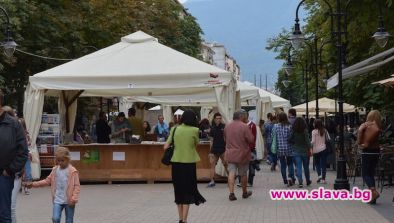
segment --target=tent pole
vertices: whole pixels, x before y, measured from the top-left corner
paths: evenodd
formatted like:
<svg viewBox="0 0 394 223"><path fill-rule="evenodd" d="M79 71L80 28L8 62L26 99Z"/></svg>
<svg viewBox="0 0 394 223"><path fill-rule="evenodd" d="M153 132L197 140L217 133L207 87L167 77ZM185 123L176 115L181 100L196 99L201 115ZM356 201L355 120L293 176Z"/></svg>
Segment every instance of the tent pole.
<svg viewBox="0 0 394 223"><path fill-rule="evenodd" d="M66 133L70 133L69 118L69 105L68 100L66 96L66 94L64 90L62 90L62 94L65 107L65 115L66 129Z"/></svg>

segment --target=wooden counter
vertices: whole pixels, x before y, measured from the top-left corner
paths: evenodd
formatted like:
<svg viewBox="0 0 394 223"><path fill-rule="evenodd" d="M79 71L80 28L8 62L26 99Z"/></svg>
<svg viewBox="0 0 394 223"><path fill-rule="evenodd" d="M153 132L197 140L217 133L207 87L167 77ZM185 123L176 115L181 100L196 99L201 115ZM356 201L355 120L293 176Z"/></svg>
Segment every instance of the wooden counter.
<svg viewBox="0 0 394 223"><path fill-rule="evenodd" d="M171 181L171 167L162 164L161 160L163 153L163 145L157 144L87 144L83 145L64 145L70 150L72 157L72 164L76 167L79 172L81 182L95 182L104 181L110 183L113 181L146 181L150 183L157 181ZM199 144L197 150L200 155L201 161L197 163L197 177L199 181L208 181L210 166L208 157L209 149L209 144Z"/></svg>

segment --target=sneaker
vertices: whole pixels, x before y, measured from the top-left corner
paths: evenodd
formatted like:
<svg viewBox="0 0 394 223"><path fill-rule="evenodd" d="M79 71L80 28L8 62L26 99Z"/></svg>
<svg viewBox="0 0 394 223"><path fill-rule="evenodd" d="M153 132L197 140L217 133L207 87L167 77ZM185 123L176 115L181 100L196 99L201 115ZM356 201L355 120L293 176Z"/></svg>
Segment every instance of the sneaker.
<svg viewBox="0 0 394 223"><path fill-rule="evenodd" d="M245 199L246 199L252 195L252 191L247 191L247 192L242 194L242 198Z"/></svg>
<svg viewBox="0 0 394 223"><path fill-rule="evenodd" d="M288 181L288 185L289 187L294 185L294 183L292 179L289 179Z"/></svg>
<svg viewBox="0 0 394 223"><path fill-rule="evenodd" d="M317 182L318 183L320 183L322 179L319 175Z"/></svg>
<svg viewBox="0 0 394 223"><path fill-rule="evenodd" d="M313 181L308 180L310 181L307 181L307 186L310 186L312 182Z"/></svg>
<svg viewBox="0 0 394 223"><path fill-rule="evenodd" d="M210 188L215 187L215 182L212 181L208 183L207 188Z"/></svg>
<svg viewBox="0 0 394 223"><path fill-rule="evenodd" d="M24 191L25 195L30 195L30 190L26 187L25 186Z"/></svg>
<svg viewBox="0 0 394 223"><path fill-rule="evenodd" d="M230 201L233 201L237 200L237 199L234 193L230 193L229 198Z"/></svg>
<svg viewBox="0 0 394 223"><path fill-rule="evenodd" d="M274 164L272 164L271 167L271 172L275 171L276 169Z"/></svg>
<svg viewBox="0 0 394 223"><path fill-rule="evenodd" d="M303 184L299 184L298 187L299 188L303 188Z"/></svg>

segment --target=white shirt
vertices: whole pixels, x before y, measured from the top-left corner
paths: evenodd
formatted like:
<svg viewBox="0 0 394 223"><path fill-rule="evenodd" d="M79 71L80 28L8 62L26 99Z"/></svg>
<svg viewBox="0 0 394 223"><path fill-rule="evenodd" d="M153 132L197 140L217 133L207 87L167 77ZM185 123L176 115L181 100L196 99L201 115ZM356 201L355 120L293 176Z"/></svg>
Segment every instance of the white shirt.
<svg viewBox="0 0 394 223"><path fill-rule="evenodd" d="M67 191L69 172L69 168L61 169L60 167L56 169L56 187L54 203L59 204L67 204Z"/></svg>

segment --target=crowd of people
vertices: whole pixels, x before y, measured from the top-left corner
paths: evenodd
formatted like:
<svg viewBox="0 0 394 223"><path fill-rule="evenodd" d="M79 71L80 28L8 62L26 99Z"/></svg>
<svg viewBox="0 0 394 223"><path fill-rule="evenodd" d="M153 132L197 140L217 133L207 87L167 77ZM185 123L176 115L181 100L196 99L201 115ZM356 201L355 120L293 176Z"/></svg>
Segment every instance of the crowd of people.
<svg viewBox="0 0 394 223"><path fill-rule="evenodd" d="M278 159L280 164L280 171L284 184L289 187L293 186L298 179L298 187L304 187L304 177L306 186L312 185L312 177L310 173L310 157L314 156L317 176L316 183L327 184L326 177L327 156L331 151L333 138L320 119L315 120L311 132L305 119L297 116L295 110L290 109L288 115L282 111L276 114L268 113L266 121L260 121L258 126L249 119L248 112L241 110L234 113L232 121L224 125L221 113L214 114L211 124L208 120L202 120L199 124L197 116L192 110L187 110L172 128L164 122L163 116L159 116L157 125L153 130L160 140L166 140L164 150L174 146L171 169L175 201L178 210L179 222L183 223L187 222L190 204L198 205L207 202L198 189L196 163L200 161L200 157L196 147L201 140L211 140L209 159L211 166L209 188L215 188L215 167L220 159L224 166L228 175L229 201L238 200L234 190L238 178L242 189L241 198L246 199L253 195L248 188L253 186L255 171L260 169L259 162L256 157L256 140L257 128L261 128L264 138L267 160L270 165L271 171L275 171ZM71 159L70 153L67 148L59 147L55 154L57 164L47 178L36 182L32 182L30 170L29 155L29 134L23 119L19 119L11 108L2 105L2 101L0 97L0 162L0 222L16 222L16 196L21 185L26 188L25 193L29 194L29 189L33 187L51 186L53 207L52 222L59 223L64 209L67 223L73 222L75 207L79 197L80 187L78 172L70 163ZM375 203L379 195L375 188L374 174L379 153L379 145L378 140L381 129L381 117L378 111L374 110L369 113L366 122L359 128L357 140L363 152L362 159L362 176L372 193L372 199L370 203ZM127 142L127 138L133 133L144 134L152 130L149 124L135 117L135 110L131 109L127 120L124 113L120 113L110 127L105 113L100 113L99 119L96 123L97 141L103 143L114 142Z"/></svg>

